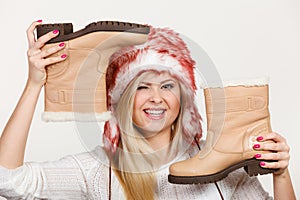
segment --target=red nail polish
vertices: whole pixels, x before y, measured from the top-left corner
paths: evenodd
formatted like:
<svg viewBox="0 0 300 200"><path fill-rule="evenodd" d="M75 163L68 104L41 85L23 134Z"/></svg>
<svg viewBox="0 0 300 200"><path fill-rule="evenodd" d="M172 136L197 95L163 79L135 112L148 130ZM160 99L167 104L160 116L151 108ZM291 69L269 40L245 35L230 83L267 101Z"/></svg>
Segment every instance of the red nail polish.
<svg viewBox="0 0 300 200"><path fill-rule="evenodd" d="M63 47L65 44L66 43L62 42L59 44L59 47Z"/></svg>
<svg viewBox="0 0 300 200"><path fill-rule="evenodd" d="M256 144L252 147L255 148L260 148L260 144Z"/></svg>
<svg viewBox="0 0 300 200"><path fill-rule="evenodd" d="M262 138L264 137L260 136L258 138L257 136L257 141L260 141L264 139Z"/></svg>
<svg viewBox="0 0 300 200"><path fill-rule="evenodd" d="M38 23L39 21L39 23L43 21L44 20L37 20Z"/></svg>
<svg viewBox="0 0 300 200"><path fill-rule="evenodd" d="M66 58L67 56L68 55L65 54L61 55L61 58Z"/></svg>
<svg viewBox="0 0 300 200"><path fill-rule="evenodd" d="M60 31L56 29L54 31L53 29L53 34L56 34Z"/></svg>
<svg viewBox="0 0 300 200"><path fill-rule="evenodd" d="M265 166L266 163L264 162L260 162L260 166Z"/></svg>
<svg viewBox="0 0 300 200"><path fill-rule="evenodd" d="M260 158L261 156L261 154L257 154L256 153L255 158Z"/></svg>

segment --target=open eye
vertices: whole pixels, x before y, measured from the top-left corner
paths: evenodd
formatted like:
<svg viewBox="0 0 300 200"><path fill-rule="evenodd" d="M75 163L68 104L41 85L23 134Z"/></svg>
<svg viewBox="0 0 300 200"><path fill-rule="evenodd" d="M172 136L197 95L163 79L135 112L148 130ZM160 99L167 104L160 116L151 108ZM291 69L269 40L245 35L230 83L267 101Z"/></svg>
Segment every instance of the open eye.
<svg viewBox="0 0 300 200"><path fill-rule="evenodd" d="M163 85L160 87L163 89L170 89L174 88L174 84L172 83L168 83Z"/></svg>

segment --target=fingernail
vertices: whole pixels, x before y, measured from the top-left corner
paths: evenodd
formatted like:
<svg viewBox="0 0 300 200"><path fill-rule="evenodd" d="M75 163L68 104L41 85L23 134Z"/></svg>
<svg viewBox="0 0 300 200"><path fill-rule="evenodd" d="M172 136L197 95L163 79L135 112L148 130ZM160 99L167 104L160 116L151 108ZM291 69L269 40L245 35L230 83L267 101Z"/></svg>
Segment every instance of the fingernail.
<svg viewBox="0 0 300 200"><path fill-rule="evenodd" d="M59 44L59 47L63 47L65 44L66 43L62 42Z"/></svg>
<svg viewBox="0 0 300 200"><path fill-rule="evenodd" d="M257 154L256 153L255 158L260 158L261 156L261 154Z"/></svg>
<svg viewBox="0 0 300 200"><path fill-rule="evenodd" d="M260 148L260 144L256 144L252 147L255 148Z"/></svg>
<svg viewBox="0 0 300 200"><path fill-rule="evenodd" d="M265 166L266 163L264 162L260 162L260 166Z"/></svg>
<svg viewBox="0 0 300 200"><path fill-rule="evenodd" d="M68 55L65 54L61 55L61 58L66 58L67 56Z"/></svg>
<svg viewBox="0 0 300 200"><path fill-rule="evenodd" d="M39 21L39 23L43 21L44 20L37 20L38 23Z"/></svg>
<svg viewBox="0 0 300 200"><path fill-rule="evenodd" d="M257 141L260 141L264 139L262 138L264 137L260 136L258 138L257 136Z"/></svg>
<svg viewBox="0 0 300 200"><path fill-rule="evenodd" d="M53 34L56 34L60 31L56 29L54 31L53 29Z"/></svg>

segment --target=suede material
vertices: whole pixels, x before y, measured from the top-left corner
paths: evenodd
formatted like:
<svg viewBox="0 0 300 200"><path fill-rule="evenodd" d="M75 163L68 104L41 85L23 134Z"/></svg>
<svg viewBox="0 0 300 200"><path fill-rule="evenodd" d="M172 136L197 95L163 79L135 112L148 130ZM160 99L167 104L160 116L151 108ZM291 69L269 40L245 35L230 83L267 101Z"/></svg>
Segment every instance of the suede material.
<svg viewBox="0 0 300 200"><path fill-rule="evenodd" d="M68 57L65 61L52 65L47 67L47 80L45 86L45 112L66 112L89 113L102 113L107 111L106 84L105 79L107 66L111 55L123 47L142 44L147 41L148 35L143 34L120 32L94 32L65 42L65 48L60 54L66 53ZM55 43L53 44L47 44L44 48L48 49L59 44ZM51 56L58 56L56 53ZM55 121L55 119L51 119L51 121Z"/></svg>
<svg viewBox="0 0 300 200"><path fill-rule="evenodd" d="M213 174L221 171L241 161L253 158L258 153L268 153L264 151L257 151L253 149L253 145L257 143L256 138L259 136L263 136L271 131L270 120L270 116L268 108L268 85L263 86L255 86L251 87L239 86L220 88L206 89L204 90L208 128L208 134L205 146L198 154L190 159L176 163L170 166L170 174L176 176L197 176Z"/></svg>

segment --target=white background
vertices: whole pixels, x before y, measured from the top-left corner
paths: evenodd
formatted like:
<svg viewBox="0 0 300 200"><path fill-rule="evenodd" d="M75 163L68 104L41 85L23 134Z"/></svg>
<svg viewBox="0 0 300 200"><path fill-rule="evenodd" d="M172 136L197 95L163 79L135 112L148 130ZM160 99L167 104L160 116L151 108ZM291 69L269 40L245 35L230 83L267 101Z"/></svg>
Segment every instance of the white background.
<svg viewBox="0 0 300 200"><path fill-rule="evenodd" d="M102 20L116 20L150 24L159 27L170 27L188 37L201 46L213 61L220 75L224 79L255 77L262 75L270 76L270 107L272 128L286 137L291 148L290 170L297 195L300 198L300 176L299 167L300 157L296 154L300 152L299 114L300 108L299 76L300 58L300 1L292 0L204 0L190 1L174 0L169 2L161 0L142 1L138 0L106 0L65 1L57 0L46 1L36 0L17 1L9 0L0 0L0 42L1 46L0 51L1 64L0 71L0 90L2 94L0 100L0 129L3 129L20 96L27 78L27 66L26 53L27 47L26 30L32 21L41 19L46 23L72 22L76 31L89 23ZM26 153L26 161L39 161L54 160L66 155L85 151L76 130L75 123L45 123L41 121L41 114L43 110L43 93L41 93L30 132ZM266 190L272 194L271 175L260 176Z"/></svg>

